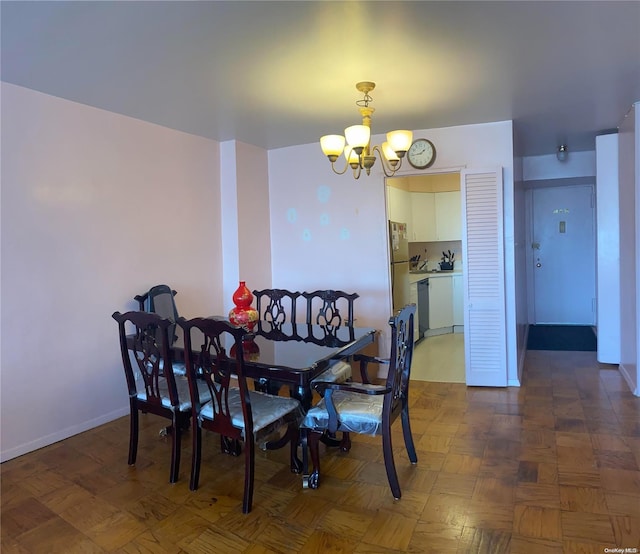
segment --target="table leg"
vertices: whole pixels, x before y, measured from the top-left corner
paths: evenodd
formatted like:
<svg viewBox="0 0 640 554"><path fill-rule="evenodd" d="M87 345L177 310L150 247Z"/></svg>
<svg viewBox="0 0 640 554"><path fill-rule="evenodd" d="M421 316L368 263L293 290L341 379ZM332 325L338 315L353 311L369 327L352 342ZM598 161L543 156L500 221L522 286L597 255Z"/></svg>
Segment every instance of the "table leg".
<svg viewBox="0 0 640 554"><path fill-rule="evenodd" d="M299 386L295 391L291 388L291 396L298 399L301 403L303 409L305 413L310 409L312 405L313 395L311 389L308 387Z"/></svg>

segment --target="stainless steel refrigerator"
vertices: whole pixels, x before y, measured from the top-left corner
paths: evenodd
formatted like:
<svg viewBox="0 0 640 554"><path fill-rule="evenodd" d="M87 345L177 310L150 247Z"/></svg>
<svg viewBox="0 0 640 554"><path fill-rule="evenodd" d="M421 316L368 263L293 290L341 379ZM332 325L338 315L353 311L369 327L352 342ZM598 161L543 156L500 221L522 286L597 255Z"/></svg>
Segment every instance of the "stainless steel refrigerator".
<svg viewBox="0 0 640 554"><path fill-rule="evenodd" d="M407 232L407 227L406 223L389 221L390 260L391 266L391 275L393 306L394 313L409 303L410 298L409 293L409 252Z"/></svg>

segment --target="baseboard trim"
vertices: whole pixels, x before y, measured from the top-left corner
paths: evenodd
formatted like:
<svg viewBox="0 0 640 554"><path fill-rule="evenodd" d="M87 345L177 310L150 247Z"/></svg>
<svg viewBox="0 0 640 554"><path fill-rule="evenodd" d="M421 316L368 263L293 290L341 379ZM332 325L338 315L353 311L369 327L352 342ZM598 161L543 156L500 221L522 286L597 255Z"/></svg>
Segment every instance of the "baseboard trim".
<svg viewBox="0 0 640 554"><path fill-rule="evenodd" d="M114 420L129 414L129 407L127 406L101 416L36 439L32 441L4 450L0 454L0 463L4 462L55 443Z"/></svg>
<svg viewBox="0 0 640 554"><path fill-rule="evenodd" d="M451 327L444 327L442 328L431 329L427 330L424 334L424 337L439 336L439 335L448 334L452 334L455 328Z"/></svg>
<svg viewBox="0 0 640 554"><path fill-rule="evenodd" d="M640 385L636 382L634 380L631 376L631 374L624 364L619 364L618 368L629 388L635 396L640 397Z"/></svg>
<svg viewBox="0 0 640 554"><path fill-rule="evenodd" d="M521 347L518 353L519 354L518 358L517 371L518 379L521 383L523 374L527 351L528 337L530 324L527 324L525 330L524 335L524 339Z"/></svg>

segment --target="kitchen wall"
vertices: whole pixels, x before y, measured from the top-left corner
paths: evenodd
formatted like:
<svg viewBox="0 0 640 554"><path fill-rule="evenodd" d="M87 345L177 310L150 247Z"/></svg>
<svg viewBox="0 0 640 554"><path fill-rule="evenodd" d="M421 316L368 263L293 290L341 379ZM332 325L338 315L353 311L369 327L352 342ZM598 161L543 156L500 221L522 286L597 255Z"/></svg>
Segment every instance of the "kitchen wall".
<svg viewBox="0 0 640 554"><path fill-rule="evenodd" d="M419 265L428 259L428 264L425 269L431 270L439 268L438 264L442 261L443 253L449 250L455 254L454 261L454 268L460 271L463 267L462 241L442 241L438 242L409 242L409 257L420 255Z"/></svg>
<svg viewBox="0 0 640 554"><path fill-rule="evenodd" d="M2 148L1 265L1 414L0 455L2 461L57 441L128 413L128 401L113 311L135 309L134 296L159 283L167 283L179 292L175 300L182 316L223 313L225 309L222 287L223 266L219 146L216 142L4 83L1 87Z"/></svg>

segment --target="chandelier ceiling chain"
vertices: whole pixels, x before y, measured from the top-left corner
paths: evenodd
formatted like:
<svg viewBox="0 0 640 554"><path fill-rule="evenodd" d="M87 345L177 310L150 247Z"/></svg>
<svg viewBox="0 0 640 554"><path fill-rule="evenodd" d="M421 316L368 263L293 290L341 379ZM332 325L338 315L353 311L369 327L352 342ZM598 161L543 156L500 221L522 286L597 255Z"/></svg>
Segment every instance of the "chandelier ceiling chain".
<svg viewBox="0 0 640 554"><path fill-rule="evenodd" d="M371 147L370 143L371 127L371 117L375 109L368 105L374 100L369 93L375 88L375 83L364 81L356 84L356 89L363 94L363 98L356 101L362 120L362 124L346 127L344 135L324 135L320 140L323 152L328 158L335 173L340 175L345 173L348 167L352 168L354 178L358 180L363 169L369 174L376 160L376 152L380 158L383 171L388 178L392 176L401 168L402 160L412 143L413 135L411 131L405 130L390 131L387 135L387 141L380 147L376 145ZM346 162L343 170L336 170L335 163L341 154L344 154Z"/></svg>
<svg viewBox="0 0 640 554"><path fill-rule="evenodd" d="M372 96L368 94L368 91L364 91L364 98L356 101L356 105L357 105L361 107L368 107L368 104L373 101L373 100ZM362 83L357 83L359 84L355 86L362 85ZM361 90L360 88L357 90Z"/></svg>

